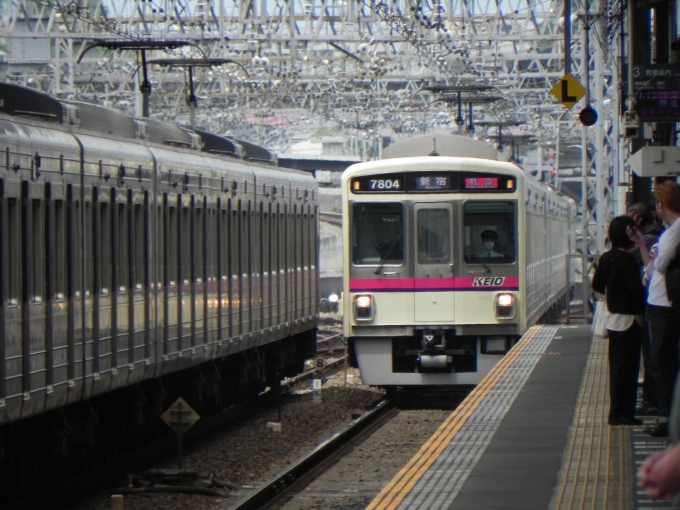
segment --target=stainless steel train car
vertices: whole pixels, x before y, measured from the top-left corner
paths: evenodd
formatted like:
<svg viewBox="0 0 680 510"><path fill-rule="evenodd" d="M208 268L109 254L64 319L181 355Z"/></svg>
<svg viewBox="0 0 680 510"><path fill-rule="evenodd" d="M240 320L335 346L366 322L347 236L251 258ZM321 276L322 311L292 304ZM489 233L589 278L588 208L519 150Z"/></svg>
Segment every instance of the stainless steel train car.
<svg viewBox="0 0 680 510"><path fill-rule="evenodd" d="M164 433L158 416L180 395L203 417L258 393L281 378L297 374L315 350L318 305L317 286L318 188L311 174L275 167L276 157L261 148L253 153L235 141L149 119L134 119L113 110L89 104L63 101L31 89L0 83L0 453L0 477L5 494L23 495L31 478L44 481L71 471L77 465L94 466L100 456L113 457L144 436Z"/></svg>
<svg viewBox="0 0 680 510"><path fill-rule="evenodd" d="M365 384L385 387L477 384L528 328L545 315L565 305L573 284L567 270L567 255L572 249L571 228L575 218L575 203L527 175L514 164L497 160L494 148L466 137L450 135L435 138L423 137L386 151L387 159L353 165L342 174L344 257L344 334L350 347L351 364L359 368Z"/></svg>

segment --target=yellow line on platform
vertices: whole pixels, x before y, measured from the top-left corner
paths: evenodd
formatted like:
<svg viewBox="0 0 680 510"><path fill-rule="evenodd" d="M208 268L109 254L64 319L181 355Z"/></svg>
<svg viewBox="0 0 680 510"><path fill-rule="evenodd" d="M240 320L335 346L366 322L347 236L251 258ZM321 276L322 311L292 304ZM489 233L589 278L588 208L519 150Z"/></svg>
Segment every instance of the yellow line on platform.
<svg viewBox="0 0 680 510"><path fill-rule="evenodd" d="M458 408L454 411L402 470L398 472L395 476L365 510L392 510L398 507L411 490L439 457L441 453L449 444L488 394L507 371L513 363L532 341L541 329L535 326L529 330L517 344L509 351L468 396Z"/></svg>

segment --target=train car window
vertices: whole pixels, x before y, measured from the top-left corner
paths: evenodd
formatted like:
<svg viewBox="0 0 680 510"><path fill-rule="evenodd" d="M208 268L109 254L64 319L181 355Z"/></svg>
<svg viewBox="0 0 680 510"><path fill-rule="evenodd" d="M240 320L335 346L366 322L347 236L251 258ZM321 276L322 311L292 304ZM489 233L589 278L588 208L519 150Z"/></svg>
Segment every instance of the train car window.
<svg viewBox="0 0 680 510"><path fill-rule="evenodd" d="M70 254L75 253L84 253L84 260L93 260L93 245L85 241L93 239L93 223L94 219L92 202L88 201L82 202L76 201L73 208L77 215L72 221L67 215L67 239L73 239L73 246L66 246L66 261L62 267L64 272L68 270L65 277L65 293L69 293L69 288L73 288L74 295L82 291L87 299L92 295L94 279L94 269L93 264L83 264L83 258ZM80 207L84 207L84 216L85 220L81 222Z"/></svg>
<svg viewBox="0 0 680 510"><path fill-rule="evenodd" d="M145 279L145 241L146 237L145 226L144 209L142 204L133 204L133 224L134 246L134 253L133 268L134 274L131 275L133 280L132 283L134 285L133 290L138 291L143 291Z"/></svg>
<svg viewBox="0 0 680 510"><path fill-rule="evenodd" d="M130 262L131 254L129 250L129 241L128 236L129 230L127 210L127 204L121 203L116 204L117 224L115 254L115 262L118 267L117 281L116 283L118 292L122 293L126 292L129 285L130 277L129 273L130 269Z"/></svg>
<svg viewBox="0 0 680 510"><path fill-rule="evenodd" d="M19 202L18 198L7 198L7 234L5 250L6 250L6 263L5 270L7 286L6 291L7 305L13 307L17 307L21 298L20 289L20 285L23 268L23 257L21 257L20 219Z"/></svg>
<svg viewBox="0 0 680 510"><path fill-rule="evenodd" d="M191 235L192 231L191 216L191 209L188 207L182 207L181 215L181 233L182 237L181 242L181 268L180 266L181 273L180 277L182 286L189 286L191 277L191 258L192 250Z"/></svg>
<svg viewBox="0 0 680 510"><path fill-rule="evenodd" d="M241 243L240 240L240 234L241 226L239 220L239 214L236 210L232 211L229 229L230 240L229 244L230 248L230 265L231 277L240 277L239 256L239 251Z"/></svg>
<svg viewBox="0 0 680 510"><path fill-rule="evenodd" d="M66 284L67 268L67 244L65 214L65 206L63 200L56 200L54 203L54 231L52 241L54 246L50 248L54 254L54 277L53 281L54 283L53 298L57 301L64 301L67 290Z"/></svg>
<svg viewBox="0 0 680 510"><path fill-rule="evenodd" d="M36 199L31 200L32 216L32 233L31 262L31 298L33 303L42 303L45 292L45 244L44 221L44 213L42 205L42 200Z"/></svg>
<svg viewBox="0 0 680 510"><path fill-rule="evenodd" d="M178 217L178 207L174 206L168 205L167 211L168 217L168 226L166 234L164 251L165 255L166 277L165 285L169 288L174 288L178 285L179 279L178 253L181 248L179 245L179 231L180 227ZM166 204L168 202L166 194Z"/></svg>
<svg viewBox="0 0 680 510"><path fill-rule="evenodd" d="M242 225L240 243L239 241L240 253L240 267L243 275L244 274L247 279L250 273L250 262L249 252L251 245L250 218L251 211L250 208L250 204L249 202L245 204L248 209L242 211L241 218Z"/></svg>
<svg viewBox="0 0 680 510"><path fill-rule="evenodd" d="M101 295L108 295L112 286L112 269L111 258L113 255L111 248L112 243L111 234L111 219L109 214L110 208L110 204L103 201L100 205L100 222L99 229L101 245L100 250L101 264L100 262L101 274L100 278L101 284L100 291Z"/></svg>
<svg viewBox="0 0 680 510"><path fill-rule="evenodd" d="M194 279L196 284L200 284L204 282L205 276L205 215L205 209L202 207L196 207L196 213L194 235ZM202 197L197 197L196 200L202 200Z"/></svg>
<svg viewBox="0 0 680 510"><path fill-rule="evenodd" d="M211 240L206 245L207 251L206 258L207 262L206 271L206 277L208 282L215 282L219 273L217 264L218 242L216 242L219 238L217 231L217 210L213 208L206 209L206 230L207 234L206 239Z"/></svg>
<svg viewBox="0 0 680 510"><path fill-rule="evenodd" d="M448 262L451 258L449 253L451 244L450 240L451 224L450 213L448 209L421 209L417 211L417 226L418 264L439 264Z"/></svg>
<svg viewBox="0 0 680 510"><path fill-rule="evenodd" d="M469 201L464 204L463 211L464 246L464 259L466 263L472 264L485 263L513 263L516 258L516 236L517 232L516 205L515 201Z"/></svg>
<svg viewBox="0 0 680 510"><path fill-rule="evenodd" d="M67 185L67 203L66 226L67 252L64 270L68 272L67 277L67 281L71 282L70 290L67 290L67 295L72 294L76 300L81 297L81 293L85 290L82 284L83 280L81 273L82 264L79 257L72 254L76 253L81 254L84 247L84 239L86 235L85 227L80 228L81 214L81 201L74 199L74 188L72 185ZM77 189L75 193L80 193Z"/></svg>
<svg viewBox="0 0 680 510"><path fill-rule="evenodd" d="M353 205L352 226L352 260L355 265L384 263L389 264L400 264L404 262L403 253L403 205L398 203L357 203Z"/></svg>

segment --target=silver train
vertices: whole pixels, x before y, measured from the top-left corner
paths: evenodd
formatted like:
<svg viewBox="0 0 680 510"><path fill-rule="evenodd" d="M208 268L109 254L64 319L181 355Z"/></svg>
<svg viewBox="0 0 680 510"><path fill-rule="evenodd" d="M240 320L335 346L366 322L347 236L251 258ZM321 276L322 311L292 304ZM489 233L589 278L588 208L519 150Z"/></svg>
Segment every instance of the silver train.
<svg viewBox="0 0 680 510"><path fill-rule="evenodd" d="M547 314L553 314L566 305L575 281L566 257L574 248L575 203L530 177L514 164L500 161L494 148L466 137L447 135L434 138L425 136L388 147L382 160L353 165L342 174L344 258L344 334L350 347L351 363L360 369L363 383L384 387L477 384L530 327Z"/></svg>
<svg viewBox="0 0 680 510"><path fill-rule="evenodd" d="M254 395L284 377L300 373L305 360L314 355L318 312L318 188L311 174L276 167L276 157L260 147L148 119L138 119L92 104L62 101L31 89L0 83L0 287L0 479L9 501L30 489L30 479L45 480L96 463L101 455L111 458L145 435L166 433L158 416L180 395L203 416Z"/></svg>

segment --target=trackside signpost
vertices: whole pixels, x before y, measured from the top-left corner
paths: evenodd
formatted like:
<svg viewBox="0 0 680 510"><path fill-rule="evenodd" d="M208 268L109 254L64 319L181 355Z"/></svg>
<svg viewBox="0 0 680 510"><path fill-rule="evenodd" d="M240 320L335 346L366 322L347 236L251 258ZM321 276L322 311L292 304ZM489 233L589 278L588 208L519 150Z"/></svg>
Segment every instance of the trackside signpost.
<svg viewBox="0 0 680 510"><path fill-rule="evenodd" d="M177 435L178 439L178 468L182 469L182 435L201 418L180 396L160 417Z"/></svg>

